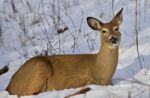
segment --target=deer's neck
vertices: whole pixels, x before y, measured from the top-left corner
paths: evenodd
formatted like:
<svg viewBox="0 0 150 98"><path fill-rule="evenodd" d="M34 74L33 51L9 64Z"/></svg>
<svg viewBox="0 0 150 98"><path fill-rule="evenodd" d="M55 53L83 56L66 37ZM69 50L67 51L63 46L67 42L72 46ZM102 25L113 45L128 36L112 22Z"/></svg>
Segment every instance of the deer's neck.
<svg viewBox="0 0 150 98"><path fill-rule="evenodd" d="M118 53L119 47L117 47L119 46L115 47L111 48L113 47L108 47L108 46L105 42L101 41L101 45L100 50L97 56L97 59L95 67L97 69L95 69L96 71L95 78L100 81L103 80L107 80L105 81L109 80L111 81L113 75L116 69L118 61Z"/></svg>
<svg viewBox="0 0 150 98"><path fill-rule="evenodd" d="M118 46L113 48L112 47L108 47L108 45L104 44L102 44L99 52L97 56L97 66L110 66L108 65L114 66L118 61L118 50L119 50Z"/></svg>

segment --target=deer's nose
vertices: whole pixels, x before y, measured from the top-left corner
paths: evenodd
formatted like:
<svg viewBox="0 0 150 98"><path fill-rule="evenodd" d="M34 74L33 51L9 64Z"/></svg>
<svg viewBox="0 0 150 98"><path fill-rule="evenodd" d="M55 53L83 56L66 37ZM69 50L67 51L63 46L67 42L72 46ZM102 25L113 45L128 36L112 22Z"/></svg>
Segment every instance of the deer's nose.
<svg viewBox="0 0 150 98"><path fill-rule="evenodd" d="M112 36L109 40L109 42L113 44L117 44L118 42L118 38L114 36Z"/></svg>

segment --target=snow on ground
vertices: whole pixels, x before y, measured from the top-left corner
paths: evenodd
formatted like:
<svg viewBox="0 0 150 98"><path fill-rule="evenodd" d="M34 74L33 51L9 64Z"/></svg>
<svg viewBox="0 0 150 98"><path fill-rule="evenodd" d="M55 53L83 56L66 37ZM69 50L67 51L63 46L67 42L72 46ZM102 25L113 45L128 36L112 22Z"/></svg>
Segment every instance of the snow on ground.
<svg viewBox="0 0 150 98"><path fill-rule="evenodd" d="M122 39L120 49L119 60L117 69L113 78L113 86L106 86L92 85L88 86L93 89L85 94L74 96L71 98L150 98L150 21L149 23L150 15L150 0L137 0L138 12L138 26L137 26L139 33L139 50L142 67L141 67L137 53L137 48L135 42L135 12L136 0L71 0L20 0L0 0L0 55L0 69L5 65L9 65L10 71L0 77L0 98L18 98L14 95L10 95L5 89L10 81L11 77L20 66L22 64L29 58L39 54L49 48L53 48L48 51L50 55L53 54L83 53L96 53L99 48L99 33L93 31L87 26L86 19L87 16L91 16L96 17L105 22L110 21L114 13L115 13L122 8L124 8L123 13L123 22L119 30L122 32ZM63 98L68 95L73 93L79 89L74 89L72 88L59 91L52 91L41 93L35 96L23 96L20 98ZM55 22L57 22L57 16L60 14L61 18L61 22L56 24L60 28L67 26L69 30L59 35L57 34L55 26L56 26ZM51 1L55 1L54 4L57 8L53 9L50 5L54 3ZM47 47L47 43L50 43L51 47ZM60 7L61 13L56 9ZM112 7L112 1L114 1L114 5ZM14 9L12 5L16 5ZM53 20L56 19L56 21Z"/></svg>

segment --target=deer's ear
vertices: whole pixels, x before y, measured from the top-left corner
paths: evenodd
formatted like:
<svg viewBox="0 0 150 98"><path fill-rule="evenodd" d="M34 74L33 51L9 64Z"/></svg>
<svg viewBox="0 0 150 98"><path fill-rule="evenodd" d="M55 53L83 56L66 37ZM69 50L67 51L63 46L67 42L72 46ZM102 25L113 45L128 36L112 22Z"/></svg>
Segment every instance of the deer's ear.
<svg viewBox="0 0 150 98"><path fill-rule="evenodd" d="M98 19L91 17L87 17L87 22L90 27L94 30L101 30L101 28L103 24L104 23L101 23Z"/></svg>
<svg viewBox="0 0 150 98"><path fill-rule="evenodd" d="M122 23L123 17L122 13L123 9L123 7L116 15L113 19L112 21L118 25L120 25Z"/></svg>

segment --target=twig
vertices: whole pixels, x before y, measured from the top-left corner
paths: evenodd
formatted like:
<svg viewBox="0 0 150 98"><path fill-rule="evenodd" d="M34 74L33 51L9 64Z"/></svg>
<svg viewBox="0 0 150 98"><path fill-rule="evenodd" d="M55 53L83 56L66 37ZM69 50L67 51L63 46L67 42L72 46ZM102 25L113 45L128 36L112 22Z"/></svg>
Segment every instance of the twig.
<svg viewBox="0 0 150 98"><path fill-rule="evenodd" d="M86 88L80 88L82 89L78 91L73 94L69 95L63 98L69 98L73 96L81 94L85 94L87 92L91 90L92 89L88 87Z"/></svg>
<svg viewBox="0 0 150 98"><path fill-rule="evenodd" d="M0 75L4 74L5 73L9 70L8 66L4 66L1 70L0 68Z"/></svg>
<svg viewBox="0 0 150 98"><path fill-rule="evenodd" d="M137 2L139 1L136 0L136 4L135 15L136 13L135 22L135 30L136 40L135 38L136 42L136 47L139 61L141 69L142 69L142 64L140 55L139 51L139 47L138 34L138 22L137 24L138 20L138 16L137 13L138 15L137 8Z"/></svg>

